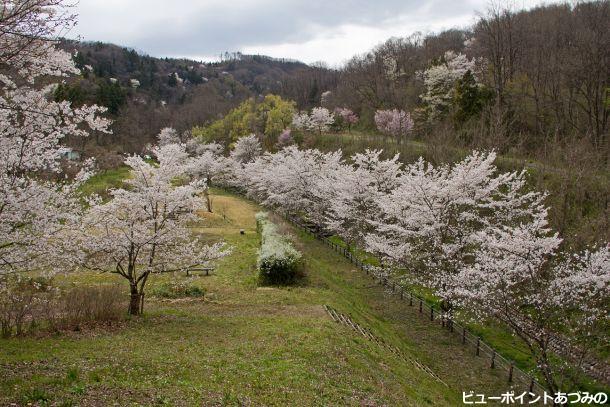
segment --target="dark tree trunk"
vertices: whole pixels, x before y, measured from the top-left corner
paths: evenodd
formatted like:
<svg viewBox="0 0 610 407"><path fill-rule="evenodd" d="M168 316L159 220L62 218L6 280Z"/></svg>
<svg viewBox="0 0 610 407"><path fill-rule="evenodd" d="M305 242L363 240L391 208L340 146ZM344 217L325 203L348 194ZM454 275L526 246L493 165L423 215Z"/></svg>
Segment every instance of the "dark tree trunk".
<svg viewBox="0 0 610 407"><path fill-rule="evenodd" d="M129 315L140 315L141 308L140 304L141 296L139 292L138 291L137 286L133 285L132 284L130 291L130 292Z"/></svg>

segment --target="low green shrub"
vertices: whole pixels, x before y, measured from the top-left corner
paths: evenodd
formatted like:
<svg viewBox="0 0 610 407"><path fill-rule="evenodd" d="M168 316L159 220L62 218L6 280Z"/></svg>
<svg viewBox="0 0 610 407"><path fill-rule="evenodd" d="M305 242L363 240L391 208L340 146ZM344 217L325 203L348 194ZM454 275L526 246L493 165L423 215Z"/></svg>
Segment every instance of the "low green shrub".
<svg viewBox="0 0 610 407"><path fill-rule="evenodd" d="M160 298L171 298L171 299L192 297L196 298L205 296L205 290L202 288L185 281L172 281L168 282L165 282L155 287L152 291L153 296Z"/></svg>
<svg viewBox="0 0 610 407"><path fill-rule="evenodd" d="M301 253L297 251L287 239L278 232L276 225L269 220L267 214L263 212L256 213L257 228L261 236L261 246L258 257L257 264L259 271L261 280L268 283L275 284L284 284L293 281L297 274L298 268L301 258Z"/></svg>

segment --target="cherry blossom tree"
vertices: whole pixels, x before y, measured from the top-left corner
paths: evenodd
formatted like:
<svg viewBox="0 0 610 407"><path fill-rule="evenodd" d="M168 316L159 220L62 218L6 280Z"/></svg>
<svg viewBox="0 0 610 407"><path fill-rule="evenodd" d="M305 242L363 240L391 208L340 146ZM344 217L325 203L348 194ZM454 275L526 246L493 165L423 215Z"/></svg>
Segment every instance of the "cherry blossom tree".
<svg viewBox="0 0 610 407"><path fill-rule="evenodd" d="M463 77L468 71L475 75L476 65L475 59L469 59L463 54L457 54L452 51L447 51L444 55L442 63L431 66L420 74L426 88L426 92L420 96L423 102L428 105L429 114L432 119L436 118L448 110L454 95L454 87L457 81Z"/></svg>
<svg viewBox="0 0 610 407"><path fill-rule="evenodd" d="M591 348L586 339L607 320L604 301L609 291L610 275L607 246L598 251L577 256L566 263L559 258L557 250L562 240L548 228L548 210L543 203L545 195L528 189L524 172L498 173L493 163L496 155L475 153L453 166L433 167L422 160L406 167L397 187L388 194L379 194L376 199L380 214L370 222L374 229L365 236L366 249L378 254L408 280L431 288L442 301L442 307L451 319L456 309L468 310L466 316L477 319L494 318L503 322L523 341L536 361L550 391L559 389L556 379L560 365L552 354L557 353L578 364L583 359L572 356ZM570 350L564 352L556 346L559 341Z"/></svg>
<svg viewBox="0 0 610 407"><path fill-rule="evenodd" d="M282 148L289 145L294 143L294 140L291 133L291 129L287 128L278 136L277 147Z"/></svg>
<svg viewBox="0 0 610 407"><path fill-rule="evenodd" d="M343 108L336 108L335 110L335 114L347 125L348 129L348 131L351 131L351 127L358 122L359 118L358 117L353 111L346 107L341 107Z"/></svg>
<svg viewBox="0 0 610 407"><path fill-rule="evenodd" d="M325 131L328 131L329 127L334 123L334 116L327 108L321 107L314 107L310 115L305 112L295 113L293 117L292 126L295 130L310 131L316 131L320 134Z"/></svg>
<svg viewBox="0 0 610 407"><path fill-rule="evenodd" d="M548 228L546 208L542 207L534 215L530 221L513 225L489 228L478 236L482 248L474 263L459 275L460 286L455 288L453 295L454 300L481 320L492 318L502 321L526 345L543 377L548 389L554 393L561 387L565 388L570 385L557 379L572 376L565 374L566 369L578 367L586 360L586 355L600 346L598 338L609 321L606 302L610 291L610 258L607 244L593 252L587 251L562 260L556 251L562 240ZM552 354L559 354L564 360L556 358Z"/></svg>
<svg viewBox="0 0 610 407"><path fill-rule="evenodd" d="M396 59L391 54L387 53L381 55L381 61L384 69L385 77L391 82L396 81L400 75L400 73L398 69L398 65Z"/></svg>
<svg viewBox="0 0 610 407"><path fill-rule="evenodd" d="M396 138L397 142L400 143L402 139L408 135L411 131L413 129L414 123L409 113L396 109L391 110L380 110L376 111L374 119L378 130L384 134Z"/></svg>
<svg viewBox="0 0 610 407"><path fill-rule="evenodd" d="M321 107L316 107L312 109L310 117L310 130L316 131L320 134L329 130L330 126L334 123L334 116L327 108Z"/></svg>
<svg viewBox="0 0 610 407"><path fill-rule="evenodd" d="M343 165L335 167L333 172L326 177L327 186L324 190L329 192L325 198L331 203L325 222L327 227L344 239L348 246L355 244L362 244L365 236L371 231L370 221L377 219L380 210L376 203L379 195L390 193L397 186L401 173L401 164L398 160L398 154L388 160L380 160L381 150L367 150L363 153L356 154L352 157L353 165Z"/></svg>
<svg viewBox="0 0 610 407"><path fill-rule="evenodd" d="M367 249L379 254L388 262L400 268L408 267L416 272L408 277L433 289L444 302L443 306L446 311L451 311L455 298L454 293L461 288L458 276L480 253L480 234L489 228L530 217L540 208L543 195L535 192L527 192L525 186L525 172L498 174L494 163L495 153L484 154L475 152L471 156L452 166L447 165L435 167L421 160L406 167L397 187L388 194L379 196L377 203L380 209L380 220L372 221L375 230L366 236Z"/></svg>
<svg viewBox="0 0 610 407"><path fill-rule="evenodd" d="M328 104L332 96L332 92L330 91L325 91L321 93L320 100L320 104L323 106Z"/></svg>
<svg viewBox="0 0 610 407"><path fill-rule="evenodd" d="M287 213L303 215L316 225L322 225L330 203L328 199L322 198L328 195L322 189L329 186L323 180L331 170L341 165L341 152L323 153L317 150L301 150L294 146L289 146L274 154L268 153L245 166L240 179L248 194L250 196L266 205Z"/></svg>
<svg viewBox="0 0 610 407"><path fill-rule="evenodd" d="M141 301L148 278L156 274L187 270L205 265L228 254L223 243L208 245L190 232L190 225L199 220L195 212L204 205L199 195L205 186L203 181L197 179L179 186L174 184L176 180L184 177L191 165L184 147L175 143L153 149L159 165L149 163L138 156L129 157L125 163L132 168L131 177L126 180L128 188L111 190L112 199L105 203L99 199L92 199L90 207L84 217L83 225L77 237L79 244L87 254L82 264L90 269L119 274L129 282L131 298L129 308L129 314L138 315L141 311Z"/></svg>
<svg viewBox="0 0 610 407"><path fill-rule="evenodd" d="M310 129L311 127L311 122L309 114L306 112L298 112L293 115L292 125L293 129L298 130L305 131Z"/></svg>
<svg viewBox="0 0 610 407"><path fill-rule="evenodd" d="M201 155L206 152L209 151L216 155L222 155L224 148L221 144L215 142L209 143L203 143L199 140L195 138L189 138L185 144L186 150L191 156L197 156Z"/></svg>
<svg viewBox="0 0 610 407"><path fill-rule="evenodd" d="M171 127L166 127L161 129L157 137L159 147L170 144L176 144L180 143L180 138L177 131Z"/></svg>
<svg viewBox="0 0 610 407"><path fill-rule="evenodd" d="M68 180L54 183L54 179L62 179L60 161L61 154L68 151L61 143L65 136L87 137L89 130L108 132L109 121L98 117L105 109L94 106L72 107L68 101L54 102L52 96L55 82L66 76L80 73L73 62L70 54L58 48L53 38L73 26L75 20L62 0L16 0L3 3L0 15L0 273L29 269L35 266L50 271L67 268L75 255L63 251L61 233L76 221L80 209L76 193L78 184L91 174L88 168L83 170L72 183Z"/></svg>
<svg viewBox="0 0 610 407"><path fill-rule="evenodd" d="M258 138L255 134L251 134L240 138L236 141L233 151L231 151L230 156L232 159L240 163L244 164L252 161L262 153L262 147L260 142Z"/></svg>
<svg viewBox="0 0 610 407"><path fill-rule="evenodd" d="M227 158L219 154L218 144L212 143L210 144L200 144L200 149L202 152L190 161L187 171L189 175L204 182L202 188L203 196L206 202L206 207L208 212L213 212L212 201L209 192L209 188L213 183L224 184L228 184L227 180L232 177L233 167L233 160Z"/></svg>

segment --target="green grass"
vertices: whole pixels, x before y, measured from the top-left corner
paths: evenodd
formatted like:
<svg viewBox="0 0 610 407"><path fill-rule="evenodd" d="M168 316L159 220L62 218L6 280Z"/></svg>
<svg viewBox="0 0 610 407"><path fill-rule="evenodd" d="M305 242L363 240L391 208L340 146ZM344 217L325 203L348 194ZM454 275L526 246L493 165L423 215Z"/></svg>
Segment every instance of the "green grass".
<svg viewBox="0 0 610 407"><path fill-rule="evenodd" d="M0 404L27 403L62 405L236 405L433 405L444 406L460 404L462 390L474 390L499 393L508 389L504 373L487 369L487 361L476 357L439 327L430 324L413 309L387 295L360 271L321 243L276 219L282 231L292 237L295 245L304 255L304 278L293 286L259 287L257 283L256 256L260 241L255 229L254 214L261 208L229 193L214 193L214 214L202 213L205 222L193 229L211 242L222 238L234 248L232 254L223 260L210 276L153 276L147 288L148 292L172 278L189 281L205 290L204 298L158 299L147 297L144 317L130 319L123 325L109 329L100 328L59 335L0 340L0 363L3 373L0 379ZM332 321L322 308L326 303L370 329L377 335L428 366L449 384L449 389L425 373L347 328ZM121 280L117 275L82 272L59 277L58 284L98 284Z"/></svg>
<svg viewBox="0 0 610 407"><path fill-rule="evenodd" d="M108 195L108 190L114 188L119 188L124 185L124 181L129 175L130 168L126 166L123 166L118 168L100 171L85 182L80 188L81 193L86 196L93 194L98 194L107 197Z"/></svg>

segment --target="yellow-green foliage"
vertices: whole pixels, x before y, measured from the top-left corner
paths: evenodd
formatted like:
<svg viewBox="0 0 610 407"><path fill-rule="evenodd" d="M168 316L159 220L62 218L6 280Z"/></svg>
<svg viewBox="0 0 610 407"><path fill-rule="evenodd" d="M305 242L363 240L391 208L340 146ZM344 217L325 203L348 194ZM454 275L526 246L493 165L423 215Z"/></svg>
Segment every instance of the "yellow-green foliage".
<svg viewBox="0 0 610 407"><path fill-rule="evenodd" d="M296 108L295 102L284 100L279 96L269 94L261 102L257 101L253 98L248 99L232 110L223 118L205 127L195 126L192 131L193 135L207 142L212 141L223 142L228 145L241 137L253 133L266 135L266 139L275 139L285 128L289 126Z"/></svg>

